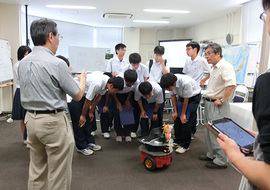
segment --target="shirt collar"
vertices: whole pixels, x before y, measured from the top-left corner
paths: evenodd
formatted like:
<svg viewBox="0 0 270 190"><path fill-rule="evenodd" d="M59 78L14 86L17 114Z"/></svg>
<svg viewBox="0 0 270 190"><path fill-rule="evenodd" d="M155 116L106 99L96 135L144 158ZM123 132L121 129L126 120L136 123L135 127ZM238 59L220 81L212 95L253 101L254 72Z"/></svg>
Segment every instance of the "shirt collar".
<svg viewBox="0 0 270 190"><path fill-rule="evenodd" d="M49 53L54 56L54 53L47 48L42 46L34 46L33 49L33 51L40 52L44 51L48 53Z"/></svg>
<svg viewBox="0 0 270 190"><path fill-rule="evenodd" d="M219 68L224 60L224 58L223 58L214 66L212 66L212 68L216 68L214 67Z"/></svg>

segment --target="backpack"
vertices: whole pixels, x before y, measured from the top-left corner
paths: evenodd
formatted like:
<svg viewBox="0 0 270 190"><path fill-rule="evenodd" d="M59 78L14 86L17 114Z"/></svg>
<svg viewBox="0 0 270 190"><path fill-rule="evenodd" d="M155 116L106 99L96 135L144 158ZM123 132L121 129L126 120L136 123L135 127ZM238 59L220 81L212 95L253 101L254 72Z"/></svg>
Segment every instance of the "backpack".
<svg viewBox="0 0 270 190"><path fill-rule="evenodd" d="M153 59L150 59L149 62L149 74L151 69L151 68L153 64ZM166 58L164 61L165 66L166 66L167 60Z"/></svg>

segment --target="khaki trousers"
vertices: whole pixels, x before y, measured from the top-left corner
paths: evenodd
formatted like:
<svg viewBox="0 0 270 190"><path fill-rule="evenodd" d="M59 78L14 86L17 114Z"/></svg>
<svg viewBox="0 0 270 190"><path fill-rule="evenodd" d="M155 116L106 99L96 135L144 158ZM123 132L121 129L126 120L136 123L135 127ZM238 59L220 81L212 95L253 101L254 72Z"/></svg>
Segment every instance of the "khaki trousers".
<svg viewBox="0 0 270 190"><path fill-rule="evenodd" d="M217 136L216 136L211 132L205 128L204 127L205 135L205 139L208 150L207 155L207 157L214 159L213 162L218 165L227 165L227 158L225 154L221 148L220 147L216 139L217 139ZM205 101L205 123L212 120L220 119L226 117L230 117L230 105L228 101L224 102L224 104L218 107L215 107L214 102Z"/></svg>
<svg viewBox="0 0 270 190"><path fill-rule="evenodd" d="M49 114L39 114L27 112L25 119L25 124L26 122L28 136L27 141L30 148L30 160L29 171L28 190L69 190L71 185L72 171L72 160L74 149L74 139L70 124L64 112L61 112Z"/></svg>

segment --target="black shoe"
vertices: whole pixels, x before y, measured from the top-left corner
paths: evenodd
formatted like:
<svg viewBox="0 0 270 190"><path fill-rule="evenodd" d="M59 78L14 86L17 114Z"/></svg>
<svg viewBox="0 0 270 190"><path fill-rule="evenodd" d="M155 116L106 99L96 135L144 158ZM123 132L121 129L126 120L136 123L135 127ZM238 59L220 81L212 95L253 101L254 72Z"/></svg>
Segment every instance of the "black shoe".
<svg viewBox="0 0 270 190"><path fill-rule="evenodd" d="M201 155L199 158L199 160L204 161L212 161L214 160L210 158L205 155Z"/></svg>
<svg viewBox="0 0 270 190"><path fill-rule="evenodd" d="M222 165L224 166L218 165L216 164L211 161L212 162L208 162L206 165L207 168L212 169L223 169L227 168L227 165Z"/></svg>

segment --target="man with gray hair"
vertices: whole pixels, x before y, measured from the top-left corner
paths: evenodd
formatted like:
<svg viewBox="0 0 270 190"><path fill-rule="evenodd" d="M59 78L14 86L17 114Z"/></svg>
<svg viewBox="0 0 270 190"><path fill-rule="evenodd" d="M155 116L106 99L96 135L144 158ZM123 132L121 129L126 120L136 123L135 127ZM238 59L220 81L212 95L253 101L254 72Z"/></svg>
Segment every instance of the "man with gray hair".
<svg viewBox="0 0 270 190"><path fill-rule="evenodd" d="M205 49L205 56L209 64L212 64L212 69L210 73L207 77L209 80L205 94L206 98L205 105L205 122L231 116L230 115L230 105L228 101L231 95L234 91L236 85L236 81L235 72L233 66L228 62L223 59L221 46L217 43L213 43L208 45ZM223 169L227 167L227 159L224 153L220 147L216 139L216 136L205 128L205 138L208 151L206 155L201 155L199 159L203 161L208 161L205 167L212 169Z"/></svg>
<svg viewBox="0 0 270 190"><path fill-rule="evenodd" d="M68 94L75 100L79 101L82 97L85 91L86 75L84 70L79 76L80 80L79 87L75 82L65 62L54 56L57 50L59 43L59 34L57 29L57 25L54 21L47 19L40 19L32 22L30 30L32 39L34 44L33 51L27 58L22 60L18 70L21 84L21 101L22 105L27 111L25 121L28 132L27 142L30 148L30 158L29 171L28 190L36 190L45 189L56 190L63 189L70 190L72 173L71 169L72 165L72 160L74 148L74 139L71 127L68 119L64 111L67 107L66 94Z"/></svg>

